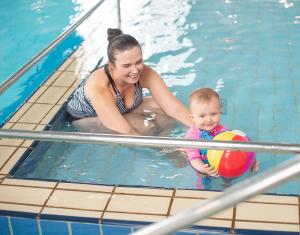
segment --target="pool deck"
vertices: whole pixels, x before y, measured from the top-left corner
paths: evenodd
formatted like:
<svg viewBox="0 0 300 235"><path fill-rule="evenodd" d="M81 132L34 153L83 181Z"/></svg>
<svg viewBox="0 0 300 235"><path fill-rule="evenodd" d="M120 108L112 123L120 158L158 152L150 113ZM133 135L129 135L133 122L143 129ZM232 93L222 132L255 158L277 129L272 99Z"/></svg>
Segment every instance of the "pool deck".
<svg viewBox="0 0 300 235"><path fill-rule="evenodd" d="M64 219L89 221L103 223L107 220L145 222L153 222L162 220L183 210L190 207L197 202L217 196L220 192L193 190L162 189L142 188L69 183L50 181L23 180L10 178L10 172L16 163L33 142L28 140L0 139L0 214L5 215L19 215L37 218L49 218L59 219L57 215ZM226 228L232 233L239 229L247 229L271 231L300 232L300 196L259 195L247 201L238 204L234 207L225 210L195 224L195 225ZM80 66L80 58L84 50L80 47L39 89L2 128L9 129L43 130L52 119L79 83L75 71L77 66Z"/></svg>

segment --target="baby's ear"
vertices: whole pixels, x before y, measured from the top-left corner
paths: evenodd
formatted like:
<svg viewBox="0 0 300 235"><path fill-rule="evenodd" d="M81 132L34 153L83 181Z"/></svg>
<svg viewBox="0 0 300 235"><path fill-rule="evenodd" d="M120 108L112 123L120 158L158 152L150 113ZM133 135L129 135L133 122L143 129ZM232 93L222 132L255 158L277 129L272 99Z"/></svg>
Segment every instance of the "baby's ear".
<svg viewBox="0 0 300 235"><path fill-rule="evenodd" d="M187 115L190 117L193 122L194 120L194 118L192 114Z"/></svg>

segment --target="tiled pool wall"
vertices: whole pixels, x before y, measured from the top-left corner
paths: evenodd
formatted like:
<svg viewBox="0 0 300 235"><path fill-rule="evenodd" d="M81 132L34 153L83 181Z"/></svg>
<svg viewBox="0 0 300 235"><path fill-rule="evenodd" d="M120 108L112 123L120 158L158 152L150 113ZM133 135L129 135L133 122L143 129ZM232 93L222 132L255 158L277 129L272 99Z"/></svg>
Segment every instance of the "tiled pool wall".
<svg viewBox="0 0 300 235"><path fill-rule="evenodd" d="M69 183L54 181L42 181L11 178L10 172L15 165L22 156L24 152L31 148L33 141L18 139L0 139L0 212L1 216L0 231L4 234L51 234L52 229L56 229L63 234L81 234L81 231L91 231L90 234L127 234L132 232L136 226L162 220L183 210L202 200L217 196L220 192L193 190L184 190L128 187ZM242 232L246 234L299 234L300 228L300 196L260 195L233 207L220 212L200 222L194 224L193 229L184 232L190 234L203 234L199 228L204 229L209 228L213 230L221 231L226 234ZM44 130L80 82L76 73L84 55L84 49L80 47L35 93L16 113L3 127L7 129Z"/></svg>

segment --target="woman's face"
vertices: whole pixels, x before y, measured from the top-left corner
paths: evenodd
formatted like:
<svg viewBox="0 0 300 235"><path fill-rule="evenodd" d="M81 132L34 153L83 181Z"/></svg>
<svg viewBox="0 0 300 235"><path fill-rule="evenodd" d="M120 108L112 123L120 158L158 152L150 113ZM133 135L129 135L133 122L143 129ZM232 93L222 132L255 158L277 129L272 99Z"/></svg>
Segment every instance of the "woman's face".
<svg viewBox="0 0 300 235"><path fill-rule="evenodd" d="M141 49L137 47L130 48L132 49L117 52L115 56L115 62L116 63L112 64L116 78L121 81L124 82L132 84L136 83L139 79L143 69L143 61Z"/></svg>

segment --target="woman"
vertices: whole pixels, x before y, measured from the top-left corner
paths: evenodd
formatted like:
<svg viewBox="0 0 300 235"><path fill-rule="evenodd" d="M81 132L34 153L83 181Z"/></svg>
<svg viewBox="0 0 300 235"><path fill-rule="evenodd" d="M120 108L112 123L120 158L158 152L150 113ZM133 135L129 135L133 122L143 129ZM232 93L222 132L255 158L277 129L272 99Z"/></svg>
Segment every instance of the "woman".
<svg viewBox="0 0 300 235"><path fill-rule="evenodd" d="M170 117L172 117L187 126L192 125L187 108L170 92L165 84L157 73L143 62L141 47L137 40L133 37L123 33L118 29L107 29L109 43L107 48L108 64L93 71L89 78L80 85L67 105L67 109L70 114L76 118L86 118L76 121L78 126L88 126L91 122L101 124L105 127L122 134L143 135L153 135L161 134L169 130L174 122ZM142 88L147 88L150 92L152 96L143 98Z"/></svg>

